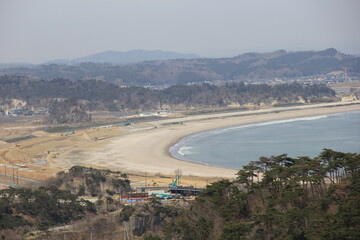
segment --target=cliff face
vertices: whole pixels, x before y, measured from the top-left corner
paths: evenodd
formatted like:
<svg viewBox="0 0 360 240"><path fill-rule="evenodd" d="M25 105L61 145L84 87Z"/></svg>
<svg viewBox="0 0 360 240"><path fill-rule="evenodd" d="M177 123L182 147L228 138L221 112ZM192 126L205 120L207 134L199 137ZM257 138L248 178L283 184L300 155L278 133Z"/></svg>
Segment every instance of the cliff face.
<svg viewBox="0 0 360 240"><path fill-rule="evenodd" d="M127 178L126 174L119 172L115 172L108 170L102 170L77 166L75 166L70 169L68 173L60 172L57 179L55 184L61 189L71 191L71 193L81 196L97 196L116 193L120 194L125 192L130 191L130 182Z"/></svg>
<svg viewBox="0 0 360 240"><path fill-rule="evenodd" d="M14 109L22 109L26 107L27 106L27 102L23 100L13 98L9 98L1 99L0 97L0 109L4 111Z"/></svg>
<svg viewBox="0 0 360 240"><path fill-rule="evenodd" d="M143 206L139 205L134 207L125 207L120 215L120 219L125 221L127 223L121 222L127 226L130 233L134 236L140 237L150 233L157 233L162 231L164 227L173 221L175 217L178 217L181 212L184 208L190 206L187 204L181 207L179 206L163 206L155 200L149 204ZM126 218L122 217L129 213Z"/></svg>
<svg viewBox="0 0 360 240"><path fill-rule="evenodd" d="M48 117L48 121L52 123L60 123L58 124L67 123L74 123L87 122L91 121L91 116L86 112L84 104L83 106L79 101L78 101L74 99L70 99L60 102L55 102L51 108L50 111L50 116Z"/></svg>

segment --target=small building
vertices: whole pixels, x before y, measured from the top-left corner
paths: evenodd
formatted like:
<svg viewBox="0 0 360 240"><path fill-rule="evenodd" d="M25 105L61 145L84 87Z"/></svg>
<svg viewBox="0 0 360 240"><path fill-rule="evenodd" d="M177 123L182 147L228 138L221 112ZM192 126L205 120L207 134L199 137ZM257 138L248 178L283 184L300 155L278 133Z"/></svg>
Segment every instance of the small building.
<svg viewBox="0 0 360 240"><path fill-rule="evenodd" d="M16 110L12 110L10 113L10 114L15 116L20 115L22 115L24 113L23 110L19 109L14 109Z"/></svg>
<svg viewBox="0 0 360 240"><path fill-rule="evenodd" d="M22 168L27 168L27 165L23 164L15 164L15 166Z"/></svg>
<svg viewBox="0 0 360 240"><path fill-rule="evenodd" d="M172 114L172 111L170 110L160 110L162 111L158 111L157 114L160 116L167 116Z"/></svg>
<svg viewBox="0 0 360 240"><path fill-rule="evenodd" d="M34 113L35 112L30 110L28 111L27 111L23 114L26 116L32 116Z"/></svg>
<svg viewBox="0 0 360 240"><path fill-rule="evenodd" d="M124 194L119 197L119 200L125 202L125 204L128 203L134 203L143 202L149 199L148 193L126 193L128 194Z"/></svg>
<svg viewBox="0 0 360 240"><path fill-rule="evenodd" d="M165 190L157 190L153 191L148 191L148 194L151 198L151 196L156 197L163 199L171 199L174 197L169 193L165 192Z"/></svg>
<svg viewBox="0 0 360 240"><path fill-rule="evenodd" d="M174 187L176 188L171 188L170 191L173 194L179 194L183 196L198 196L204 189L199 188L185 187Z"/></svg>

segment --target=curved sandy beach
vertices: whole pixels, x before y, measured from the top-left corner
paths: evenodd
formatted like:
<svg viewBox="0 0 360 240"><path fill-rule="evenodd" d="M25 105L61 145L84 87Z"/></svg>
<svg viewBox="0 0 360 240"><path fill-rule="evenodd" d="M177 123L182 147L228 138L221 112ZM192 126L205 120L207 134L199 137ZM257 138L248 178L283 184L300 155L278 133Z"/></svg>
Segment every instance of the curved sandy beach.
<svg viewBox="0 0 360 240"><path fill-rule="evenodd" d="M322 104L317 105L287 108L282 108L234 113L226 113L207 115L200 115L178 119L153 122L149 123L148 127L136 128L136 126L129 128L127 133L98 143L80 147L70 155L65 153L60 155L56 160L56 164L67 166L79 164L103 167L116 170L127 171L135 171L152 173L173 174L175 170L180 169L183 175L190 175L206 177L235 177L237 170L204 165L178 160L169 155L168 149L183 137L191 134L223 127L234 126L252 123L309 116L328 114L334 113L360 110L360 104L355 104L344 106L336 106L336 104Z"/></svg>

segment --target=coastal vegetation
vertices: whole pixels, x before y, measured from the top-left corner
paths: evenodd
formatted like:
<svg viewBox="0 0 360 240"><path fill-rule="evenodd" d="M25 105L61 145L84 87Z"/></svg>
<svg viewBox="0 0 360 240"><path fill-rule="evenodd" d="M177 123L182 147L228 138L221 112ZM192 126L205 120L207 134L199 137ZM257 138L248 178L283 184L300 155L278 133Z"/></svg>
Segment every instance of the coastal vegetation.
<svg viewBox="0 0 360 240"><path fill-rule="evenodd" d="M57 176L51 183L51 185L63 189L71 191L71 193L75 194L79 196L88 196L97 197L108 194L112 192L121 193L130 191L130 182L128 179L127 175L119 171L103 170L78 166L72 166L67 173L63 172L59 172Z"/></svg>
<svg viewBox="0 0 360 240"><path fill-rule="evenodd" d="M360 154L338 152L325 148L316 158L304 157L290 158L286 154L261 158L242 167L234 181L223 180L210 184L194 201L171 205L162 205L156 198L145 204L116 208L111 209L122 209L111 221L108 217L90 223L80 231L67 233L74 239L86 238L90 235L96 239L115 239L126 228L135 239L154 240L182 240L287 239L299 240L322 239L360 239ZM107 170L99 170L77 166L70 169L69 173L61 173L51 187L44 187L34 190L20 188L1 191L0 228L18 231L25 226L35 226L39 229L45 229L51 226L77 221L86 215L99 213L100 206L115 204L111 196L116 192L126 191L129 182L124 174ZM95 205L79 199L79 196L95 195L101 197ZM45 239L63 239L64 235L50 234ZM114 188L104 187L110 178ZM104 192L92 192L92 188L99 189L108 189Z"/></svg>
<svg viewBox="0 0 360 240"><path fill-rule="evenodd" d="M262 158L245 166L238 172L236 181L223 180L209 185L196 200L189 210L185 210L177 217L167 223L159 237L154 239L190 239L194 240L199 239L299 239L360 239L360 154L337 152L326 148L318 157L312 158L306 157L290 158L286 154Z"/></svg>
<svg viewBox="0 0 360 240"><path fill-rule="evenodd" d="M88 121L90 117L84 114L85 110L138 111L169 109L175 110L225 108L231 106L243 107L249 105L254 106L279 104L308 103L323 101L333 101L335 97L335 92L323 84L301 84L297 83L270 85L266 84L229 83L222 85L201 84L197 85L177 85L162 89L152 89L140 87L121 87L115 84L97 80L72 81L65 79L56 79L49 81L37 80L21 77L1 76L0 81L0 105L4 108L9 105L9 99L17 99L22 101L27 108L36 107L52 108L52 121L66 123L78 119Z"/></svg>
<svg viewBox="0 0 360 240"><path fill-rule="evenodd" d="M120 172L108 170L102 170L77 166L73 166L68 173L63 172L59 172L56 178L50 179L42 186L38 188L33 188L19 187L6 189L0 191L0 238L7 239L6 235L10 234L18 235L26 235L37 230L47 230L52 227L63 225L78 221L87 216L94 216L98 214L114 211L120 207L109 197L116 193L120 194L129 191L130 187L126 174ZM98 197L98 200L94 203L84 199L90 197ZM13 239L23 239L19 237ZM4 232L8 232L5 236Z"/></svg>
<svg viewBox="0 0 360 240"><path fill-rule="evenodd" d="M4 139L5 142L10 143L21 141L33 138L36 138L36 136L32 135L27 135L25 136L12 138L8 139Z"/></svg>
<svg viewBox="0 0 360 240"><path fill-rule="evenodd" d="M55 187L41 187L37 189L21 188L12 188L0 191L0 229L11 229L24 226L33 227L36 229L44 230L52 226L62 224L66 224L73 220L80 219L85 216L85 212L92 212L96 211L94 205L90 202L78 199L76 195L70 193L69 191L61 190Z"/></svg>

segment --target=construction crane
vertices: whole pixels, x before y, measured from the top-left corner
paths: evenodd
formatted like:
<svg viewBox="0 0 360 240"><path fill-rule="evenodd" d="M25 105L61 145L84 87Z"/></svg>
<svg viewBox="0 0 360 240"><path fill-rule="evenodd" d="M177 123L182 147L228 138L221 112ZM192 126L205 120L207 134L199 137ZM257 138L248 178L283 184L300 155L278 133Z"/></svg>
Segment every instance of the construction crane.
<svg viewBox="0 0 360 240"><path fill-rule="evenodd" d="M75 131L74 130L68 131L70 130L66 130L66 133L64 135L66 136L75 134Z"/></svg>
<svg viewBox="0 0 360 240"><path fill-rule="evenodd" d="M161 199L171 199L174 197L170 194L162 193L153 193L152 195Z"/></svg>
<svg viewBox="0 0 360 240"><path fill-rule="evenodd" d="M170 188L177 188L178 187L177 184L178 180L182 177L180 176L181 175L177 176L175 180L170 184L169 185Z"/></svg>

